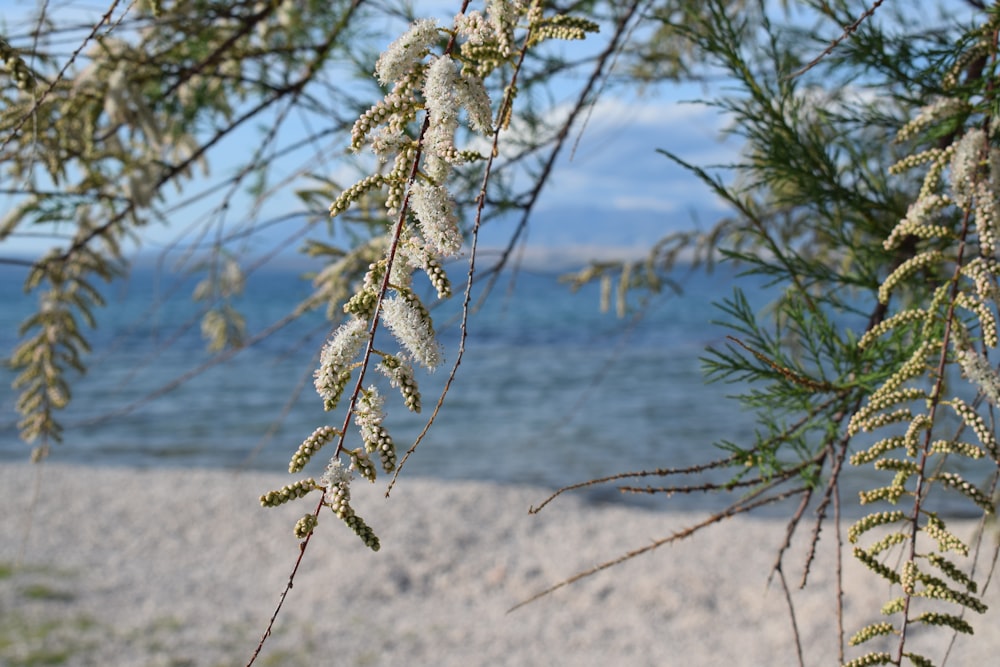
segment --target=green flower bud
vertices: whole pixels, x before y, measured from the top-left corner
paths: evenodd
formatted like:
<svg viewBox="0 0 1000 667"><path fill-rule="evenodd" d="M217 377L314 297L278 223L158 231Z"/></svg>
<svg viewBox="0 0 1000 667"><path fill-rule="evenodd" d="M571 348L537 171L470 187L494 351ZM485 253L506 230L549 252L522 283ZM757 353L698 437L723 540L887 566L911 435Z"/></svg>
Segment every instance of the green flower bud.
<svg viewBox="0 0 1000 667"><path fill-rule="evenodd" d="M318 523L318 519L316 515L310 513L305 515L298 520L294 528L294 533L297 538L303 539L309 535L315 528Z"/></svg>
<svg viewBox="0 0 1000 667"><path fill-rule="evenodd" d="M268 492L260 497L261 505L265 507L276 507L288 501L302 497L314 489L318 488L313 478L309 478L285 486L278 490Z"/></svg>

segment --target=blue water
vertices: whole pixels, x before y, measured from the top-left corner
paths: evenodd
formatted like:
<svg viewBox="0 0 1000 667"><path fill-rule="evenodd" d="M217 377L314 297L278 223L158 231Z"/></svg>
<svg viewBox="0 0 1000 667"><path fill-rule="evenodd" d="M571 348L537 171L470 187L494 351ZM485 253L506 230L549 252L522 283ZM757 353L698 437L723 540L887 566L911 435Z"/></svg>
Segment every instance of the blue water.
<svg viewBox="0 0 1000 667"><path fill-rule="evenodd" d="M468 346L452 391L430 437L407 466L425 475L561 484L613 470L700 459L716 438L740 436L748 422L720 398L724 386L704 386L698 356L725 331L707 324L717 314L709 303L732 290L730 273L681 275L685 293L658 297L641 321L600 312L596 286L572 293L556 275L525 271L503 277L469 324ZM283 469L288 455L315 426L342 418L324 413L311 385L314 357L331 328L319 312L308 316L158 398L129 409L132 404L209 360L198 331L198 305L190 300L191 282L145 267L104 289L110 304L99 313L99 328L89 333L93 348L88 374L75 380L73 403L63 414L66 441L53 449L52 459L74 462L191 465ZM253 333L285 315L309 292L295 271L270 271L254 273L239 304ZM0 346L5 356L13 344L17 324L32 307L34 298L22 295L18 271L6 267L0 275ZM421 380L425 413L429 414L456 353L458 296L434 312L446 351L446 366ZM9 460L25 457L29 447L17 441L9 380L0 388L1 458ZM412 438L423 422L408 416L393 392L388 395L389 424L401 444ZM303 381L306 385L283 419L286 400Z"/></svg>
<svg viewBox="0 0 1000 667"><path fill-rule="evenodd" d="M470 322L467 349L440 416L405 468L403 474L535 484L553 488L623 471L702 464L724 454L713 444L722 440L751 443L754 418L725 396L738 390L731 385L704 383L700 358L708 345L719 344L728 330L710 323L722 315L712 304L730 295L737 281L759 307L768 303L768 291L724 267L714 272L678 272L683 294L666 293L654 299L640 320L600 312L596 285L572 293L556 274L522 271L504 276ZM64 442L52 448L51 461L99 465L193 466L284 471L296 446L320 424L342 425L343 412L325 413L311 383L317 352L331 329L321 313L312 313L218 365L211 366L166 392L164 388L212 361L198 330L198 305L190 300L192 281L146 267L106 287L108 306L99 313L99 328L89 333L93 348L87 375L75 379L73 401L59 416L65 426ZM434 310L447 361L435 374L420 376L424 413L408 414L394 390L386 388L387 425L402 455L425 425L455 358L459 332L456 318L461 296ZM310 290L295 271L266 270L252 274L240 306L252 335L287 314ZM16 326L31 309L34 297L24 297L17 269L0 266L0 355L7 356L15 341ZM2 369L0 380L0 461L26 460L31 447L18 440L10 370ZM673 497L668 506L687 507L706 502L701 498ZM321 453L306 472L318 475L327 459ZM596 500L615 491L591 491Z"/></svg>

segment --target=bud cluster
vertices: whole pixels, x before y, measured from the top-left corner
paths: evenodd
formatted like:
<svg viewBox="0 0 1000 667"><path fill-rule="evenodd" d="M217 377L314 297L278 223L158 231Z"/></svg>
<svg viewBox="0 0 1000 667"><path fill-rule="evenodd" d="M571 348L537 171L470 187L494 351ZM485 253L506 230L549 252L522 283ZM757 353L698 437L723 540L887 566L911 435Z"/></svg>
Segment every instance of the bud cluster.
<svg viewBox="0 0 1000 667"><path fill-rule="evenodd" d="M324 408L329 411L336 407L350 377L350 373L354 359L367 339L367 323L359 318L352 318L339 327L322 349L320 357L320 367L314 372L314 385L319 395L324 401Z"/></svg>
<svg viewBox="0 0 1000 667"><path fill-rule="evenodd" d="M350 504L350 484L352 476L350 470L344 468L339 458L334 458L319 482L324 488L324 503L330 507L336 516L346 523L350 529L361 538L365 545L375 551L379 550L380 546L378 538L362 518L356 515Z"/></svg>
<svg viewBox="0 0 1000 667"><path fill-rule="evenodd" d="M14 49L4 40L0 38L0 59L2 59L4 68L14 81L17 87L22 90L29 90L33 88L35 84L35 78L32 72L18 52Z"/></svg>
<svg viewBox="0 0 1000 667"><path fill-rule="evenodd" d="M301 471L313 456L319 449L339 435L339 431L330 426L323 426L317 428L310 436L303 441L289 463L289 473L295 473Z"/></svg>
<svg viewBox="0 0 1000 667"><path fill-rule="evenodd" d="M298 520L294 528L294 535L300 539L303 539L309 535L315 528L318 523L317 515L311 514L306 514Z"/></svg>
<svg viewBox="0 0 1000 667"><path fill-rule="evenodd" d="M388 473L395 469L396 461L396 455L395 446L389 433L382 425L385 415L383 408L384 401L375 386L361 392L355 407L354 419L361 433L365 446L365 450L368 454L377 453L380 459L384 471Z"/></svg>
<svg viewBox="0 0 1000 667"><path fill-rule="evenodd" d="M559 16L543 18L540 3L525 4L525 0L487 0L485 12L472 11L457 15L451 27L440 26L435 19L417 20L377 59L374 75L387 94L361 114L352 127L350 146L355 153L368 148L377 160L378 170L343 190L329 206L330 216L337 216L359 201L366 207L383 195L385 212L396 220L386 226L388 233L368 243L368 271L352 296L342 295L348 288L343 273L358 268L357 257L340 258L316 280L331 287L328 293L345 302L342 308L347 317L323 346L313 383L327 411L336 409L356 369L360 369L345 424L352 414L365 445L354 449L344 449L344 432L325 425L304 440L292 458L288 469L299 472L325 443L341 439L318 485L310 479L308 487L287 487L261 499L266 504L276 504L314 488L323 488L323 502L373 549L378 549L378 539L350 505L350 482L355 472L371 482L376 480L375 453L386 474L397 469L396 447L384 423L383 399L374 386L361 390L372 354L382 358L377 368L400 393L408 410L419 413L422 402L412 366L416 363L431 371L442 363L442 353L429 311L413 289L414 272L425 272L441 300L453 294L443 263L461 252L465 237L448 184L455 167L492 159L495 149L487 155L458 144L469 135L493 138L497 128L507 127L515 86L507 82L500 122L495 122L494 106L483 79L506 64L516 72L525 49L547 38L579 39L598 27L590 21ZM374 335L381 323L403 350L393 354L374 349ZM296 535L305 536L315 527L315 520L306 516L296 525ZM340 455L347 455L351 467L345 468Z"/></svg>
<svg viewBox="0 0 1000 667"><path fill-rule="evenodd" d="M418 413L421 411L421 400L418 386L413 376L413 369L404 353L395 356L387 354L379 365L379 370L389 378L391 386L399 389L405 405L410 411Z"/></svg>
<svg viewBox="0 0 1000 667"><path fill-rule="evenodd" d="M284 486L280 489L266 493L260 497L261 505L265 507L275 507L294 499L301 498L317 487L315 480L310 478Z"/></svg>

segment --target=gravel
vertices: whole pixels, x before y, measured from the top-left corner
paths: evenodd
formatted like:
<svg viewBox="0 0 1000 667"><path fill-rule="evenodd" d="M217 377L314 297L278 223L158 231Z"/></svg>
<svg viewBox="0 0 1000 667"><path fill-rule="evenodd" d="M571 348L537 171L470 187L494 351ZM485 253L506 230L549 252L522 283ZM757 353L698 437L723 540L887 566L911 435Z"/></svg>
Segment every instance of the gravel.
<svg viewBox="0 0 1000 667"><path fill-rule="evenodd" d="M785 522L772 518L735 518L584 579L508 614L509 608L573 574L701 521L705 514L657 511L612 504L589 504L568 495L533 516L526 511L548 495L539 488L409 478L404 475L387 500L383 486L354 481L352 504L380 536L382 549L374 554L327 509L307 550L273 631L255 665L687 665L767 666L798 664L785 593L769 573L785 534ZM78 467L51 464L0 466L0 664L41 664L46 655L65 665L244 665L250 659L301 550L291 531L297 519L315 507L316 495L272 509L260 508L258 496L297 478L280 475L203 470ZM806 590L799 590L808 526L786 556L785 569L808 665L837 665L834 530L825 527ZM897 593L847 555L844 560L848 636L865 623L882 619L877 609ZM995 585L985 597L992 610L969 620L981 633L957 641L948 665L992 665L1000 649ZM919 629L906 644L939 662L951 636ZM950 524L959 535L971 535L976 524L966 520ZM991 532L984 543L991 548L997 539ZM848 659L861 653L849 647Z"/></svg>

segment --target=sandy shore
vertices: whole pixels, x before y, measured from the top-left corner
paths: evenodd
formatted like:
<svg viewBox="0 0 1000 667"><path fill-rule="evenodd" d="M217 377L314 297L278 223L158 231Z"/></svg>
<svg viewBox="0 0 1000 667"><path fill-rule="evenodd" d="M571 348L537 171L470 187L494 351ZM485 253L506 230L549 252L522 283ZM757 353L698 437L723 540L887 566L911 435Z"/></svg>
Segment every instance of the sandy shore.
<svg viewBox="0 0 1000 667"><path fill-rule="evenodd" d="M765 519L735 519L684 542L668 546L573 585L508 615L508 608L565 577L700 520L704 515L591 505L566 497L533 517L525 509L546 496L542 490L477 483L451 483L403 478L389 500L358 483L353 504L382 538L382 551L373 554L331 514L324 514L273 634L257 665L700 665L761 666L797 664L784 593L766 579L785 530L783 522ZM0 664L12 664L50 653L71 665L243 665L252 654L299 552L291 527L314 504L310 499L265 511L257 496L290 480L287 476L198 470L144 470L0 465ZM836 621L830 575L832 532L828 531L809 589L795 592L795 607L809 665L836 665ZM992 611L973 621L980 633L957 643L949 665L991 665L1000 651L996 585L985 597ZM848 633L872 619L889 595L887 587L848 558ZM940 636L921 633L913 639L938 660L946 642ZM798 548L788 560L788 577L797 583L801 561Z"/></svg>

